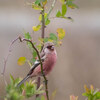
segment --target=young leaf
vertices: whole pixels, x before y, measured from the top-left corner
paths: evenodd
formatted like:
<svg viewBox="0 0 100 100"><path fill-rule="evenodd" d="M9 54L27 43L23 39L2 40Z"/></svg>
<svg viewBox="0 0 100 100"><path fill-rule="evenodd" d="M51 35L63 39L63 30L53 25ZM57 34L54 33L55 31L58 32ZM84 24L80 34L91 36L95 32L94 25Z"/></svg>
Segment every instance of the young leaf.
<svg viewBox="0 0 100 100"><path fill-rule="evenodd" d="M39 21L42 21L42 14L40 14L39 19ZM45 13L44 16L45 20L47 16L47 13Z"/></svg>
<svg viewBox="0 0 100 100"><path fill-rule="evenodd" d="M41 42L38 46L37 44L37 48L40 52L42 47L43 42L41 45Z"/></svg>
<svg viewBox="0 0 100 100"><path fill-rule="evenodd" d="M44 7L47 3L47 0L45 0L42 2L42 3Z"/></svg>
<svg viewBox="0 0 100 100"><path fill-rule="evenodd" d="M70 0L68 2L67 0L66 6L67 4L69 8L70 7L72 9L77 8L79 7Z"/></svg>
<svg viewBox="0 0 100 100"><path fill-rule="evenodd" d="M82 96L84 96L88 97L90 95L87 93L82 93Z"/></svg>
<svg viewBox="0 0 100 100"><path fill-rule="evenodd" d="M36 0L35 3L37 5L42 1L40 0Z"/></svg>
<svg viewBox="0 0 100 100"><path fill-rule="evenodd" d="M47 17L47 13L44 14L45 21L45 25L47 25L51 22L50 21ZM41 23L42 20L42 15L40 14L39 18L38 18Z"/></svg>
<svg viewBox="0 0 100 100"><path fill-rule="evenodd" d="M58 37L59 39L63 39L65 36L65 30L61 28L59 28L57 29Z"/></svg>
<svg viewBox="0 0 100 100"><path fill-rule="evenodd" d="M67 11L67 7L66 4L63 4L62 7L62 16L66 16L65 15Z"/></svg>
<svg viewBox="0 0 100 100"><path fill-rule="evenodd" d="M32 3L32 8L36 10L42 10L44 9L40 6L34 3Z"/></svg>
<svg viewBox="0 0 100 100"><path fill-rule="evenodd" d="M14 79L12 75L10 73L10 79L11 85L14 85Z"/></svg>
<svg viewBox="0 0 100 100"><path fill-rule="evenodd" d="M56 17L61 17L62 15L60 11L57 11Z"/></svg>
<svg viewBox="0 0 100 100"><path fill-rule="evenodd" d="M49 42L53 42L53 40L52 39L48 39Z"/></svg>
<svg viewBox="0 0 100 100"><path fill-rule="evenodd" d="M29 32L25 33L24 32L25 39L32 39L31 34L30 36Z"/></svg>
<svg viewBox="0 0 100 100"><path fill-rule="evenodd" d="M41 100L45 100L45 96L42 95L41 98Z"/></svg>
<svg viewBox="0 0 100 100"><path fill-rule="evenodd" d="M33 57L36 58L37 57L37 53L34 49L33 53Z"/></svg>
<svg viewBox="0 0 100 100"><path fill-rule="evenodd" d="M48 38L44 38L44 42L48 42Z"/></svg>
<svg viewBox="0 0 100 100"><path fill-rule="evenodd" d="M31 62L33 65L36 60L35 58L34 58L33 59L32 57Z"/></svg>
<svg viewBox="0 0 100 100"><path fill-rule="evenodd" d="M65 0L60 0L61 3L64 4Z"/></svg>
<svg viewBox="0 0 100 100"><path fill-rule="evenodd" d="M51 22L50 21L47 17L46 23L45 21L45 25L47 25Z"/></svg>
<svg viewBox="0 0 100 100"><path fill-rule="evenodd" d="M25 57L21 57L17 60L19 61L17 62L19 66L21 66L25 64L26 60L26 58Z"/></svg>
<svg viewBox="0 0 100 100"><path fill-rule="evenodd" d="M87 85L84 85L84 88L87 94L88 93L90 92L89 88L87 88Z"/></svg>
<svg viewBox="0 0 100 100"><path fill-rule="evenodd" d="M43 44L43 38L38 38L39 42Z"/></svg>
<svg viewBox="0 0 100 100"><path fill-rule="evenodd" d="M54 33L50 33L49 36L50 36L49 39L57 41L57 37Z"/></svg>
<svg viewBox="0 0 100 100"><path fill-rule="evenodd" d="M37 31L41 29L41 25L37 25L39 26L34 26L31 28L35 31Z"/></svg>

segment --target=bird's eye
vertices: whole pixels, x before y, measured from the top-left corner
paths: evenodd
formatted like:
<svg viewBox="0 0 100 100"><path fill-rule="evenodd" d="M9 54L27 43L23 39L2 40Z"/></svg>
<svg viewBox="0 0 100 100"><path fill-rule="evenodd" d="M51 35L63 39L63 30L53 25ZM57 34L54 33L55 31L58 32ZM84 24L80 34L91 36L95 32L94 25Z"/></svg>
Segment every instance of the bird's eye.
<svg viewBox="0 0 100 100"><path fill-rule="evenodd" d="M47 46L48 49L51 49L53 47L51 46Z"/></svg>
<svg viewBox="0 0 100 100"><path fill-rule="evenodd" d="M51 50L54 50L54 46L48 46L47 48Z"/></svg>

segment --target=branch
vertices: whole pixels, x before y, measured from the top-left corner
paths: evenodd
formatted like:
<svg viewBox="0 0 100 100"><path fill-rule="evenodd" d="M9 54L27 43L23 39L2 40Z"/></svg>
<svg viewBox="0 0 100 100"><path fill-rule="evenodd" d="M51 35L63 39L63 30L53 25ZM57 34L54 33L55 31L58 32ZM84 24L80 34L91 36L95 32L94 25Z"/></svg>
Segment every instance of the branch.
<svg viewBox="0 0 100 100"><path fill-rule="evenodd" d="M41 10L42 18L42 36L40 37L44 38L45 34L45 21L48 20L44 18L44 12L45 14L44 6L42 12ZM44 73L42 71L42 65L41 67L41 71L43 75L45 82L45 89L47 100L49 100L48 90L48 86L46 77ZM43 45L42 48L43 50ZM48 18L48 17L47 16L47 18Z"/></svg>
<svg viewBox="0 0 100 100"><path fill-rule="evenodd" d="M19 37L19 39L21 42L25 41L30 42L32 46L36 52L39 60L40 62L41 68L41 72L43 76L45 83L45 88L47 99L48 100L49 100L48 92L47 81L46 77L43 71L43 66L39 52L35 46L34 45L32 41L33 40L29 40L24 38Z"/></svg>
<svg viewBox="0 0 100 100"><path fill-rule="evenodd" d="M44 6L42 12L41 10L42 18L42 32L41 37L44 38L45 34L45 24L44 11Z"/></svg>
<svg viewBox="0 0 100 100"><path fill-rule="evenodd" d="M12 45L19 39L19 35L17 38L12 41L9 47L7 56L6 57L4 60L4 64L2 73L0 73L4 76L6 68L6 66L10 53L12 50Z"/></svg>
<svg viewBox="0 0 100 100"><path fill-rule="evenodd" d="M42 29L41 38L44 38L45 36L45 25L44 12L44 6L42 12L41 10L42 18ZM39 76L37 79L37 89L38 89L40 85L41 79ZM38 95L37 93L36 98L39 97L39 93ZM42 52L43 46L42 44L41 50Z"/></svg>
<svg viewBox="0 0 100 100"><path fill-rule="evenodd" d="M48 12L47 17L48 18L50 14L54 7L57 0L54 0Z"/></svg>

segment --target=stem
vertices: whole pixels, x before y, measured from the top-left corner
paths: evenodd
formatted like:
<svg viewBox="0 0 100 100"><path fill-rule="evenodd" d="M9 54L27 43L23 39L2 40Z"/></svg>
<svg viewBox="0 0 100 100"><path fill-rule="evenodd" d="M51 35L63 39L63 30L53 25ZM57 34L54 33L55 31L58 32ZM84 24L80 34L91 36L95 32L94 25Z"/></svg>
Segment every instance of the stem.
<svg viewBox="0 0 100 100"><path fill-rule="evenodd" d="M4 63L3 70L1 74L4 76L6 68L6 66L10 53L12 50L12 45L19 39L19 35L17 38L12 41L9 47L8 53L5 59L4 58Z"/></svg>
<svg viewBox="0 0 100 100"><path fill-rule="evenodd" d="M42 12L41 10L42 18L42 29L41 38L44 38L45 36L45 25L44 12L44 6ZM38 89L40 85L41 79L39 76L37 79L37 89ZM36 98L39 97L39 93L38 95L37 93ZM41 50L42 52L43 47L42 45Z"/></svg>
<svg viewBox="0 0 100 100"><path fill-rule="evenodd" d="M45 18L44 17L45 11L43 6L43 10L41 11L42 17L42 36L40 37L44 38L45 34ZM44 73L42 73L43 75L45 82L45 89L47 100L49 100L48 90L48 86L47 81L48 81ZM42 68L41 67L41 72L42 72ZM43 47L42 46L42 48L43 48Z"/></svg>
<svg viewBox="0 0 100 100"><path fill-rule="evenodd" d="M48 18L50 14L54 7L57 0L53 0L53 2L48 12L47 17Z"/></svg>
<svg viewBox="0 0 100 100"><path fill-rule="evenodd" d="M17 38L12 41L9 47L7 56L6 57L4 60L3 72L2 70L1 74L2 74L5 85L7 86L7 83L5 78L5 74L7 62L10 54L12 50L12 45L19 39L19 35Z"/></svg>
<svg viewBox="0 0 100 100"><path fill-rule="evenodd" d="M25 41L30 42L32 46L36 52L39 60L40 62L41 68L41 72L43 76L45 83L45 88L47 99L48 100L49 100L48 90L47 81L46 77L43 71L43 66L39 52L35 46L34 45L32 41L33 40L29 40L24 38L19 37L19 39L21 42Z"/></svg>
<svg viewBox="0 0 100 100"><path fill-rule="evenodd" d="M41 10L42 18L42 32L41 37L44 38L45 34L45 25L44 12L44 6L42 12Z"/></svg>

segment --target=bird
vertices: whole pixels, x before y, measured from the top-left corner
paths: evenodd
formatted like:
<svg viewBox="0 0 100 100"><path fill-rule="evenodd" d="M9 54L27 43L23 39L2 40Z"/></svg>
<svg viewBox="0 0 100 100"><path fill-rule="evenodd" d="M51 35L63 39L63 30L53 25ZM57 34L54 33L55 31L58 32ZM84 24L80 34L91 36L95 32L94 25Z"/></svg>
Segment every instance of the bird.
<svg viewBox="0 0 100 100"><path fill-rule="evenodd" d="M45 42L42 50L40 54L41 59L43 66L43 72L45 75L46 76L51 72L55 65L57 58L57 54L54 43L50 42L47 42L46 44ZM23 84L27 79L38 76L42 76L41 69L41 65L39 60L36 60L34 64L26 76L22 81L18 83L17 87L20 87L22 83Z"/></svg>

